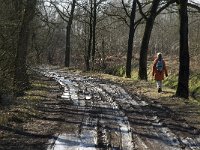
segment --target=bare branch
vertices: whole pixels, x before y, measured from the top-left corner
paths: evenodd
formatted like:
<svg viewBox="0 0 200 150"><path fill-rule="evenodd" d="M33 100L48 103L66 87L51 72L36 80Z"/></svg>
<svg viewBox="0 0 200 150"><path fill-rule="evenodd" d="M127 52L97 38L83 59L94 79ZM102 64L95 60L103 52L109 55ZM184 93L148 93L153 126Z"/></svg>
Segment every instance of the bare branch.
<svg viewBox="0 0 200 150"><path fill-rule="evenodd" d="M200 13L200 6L197 5L192 3L188 3L188 6L195 9Z"/></svg>
<svg viewBox="0 0 200 150"><path fill-rule="evenodd" d="M65 22L68 22L69 16L68 16L59 9L56 4L51 1L50 3L53 5L60 16ZM69 6L68 5L68 7L69 7Z"/></svg>
<svg viewBox="0 0 200 150"><path fill-rule="evenodd" d="M122 0L122 2L123 8L127 16L130 18L130 16L128 12L124 3L124 0Z"/></svg>
<svg viewBox="0 0 200 150"><path fill-rule="evenodd" d="M156 15L159 15L162 11L168 7L170 7L168 6L176 2L178 0L169 0L166 4L161 7L157 12Z"/></svg>
<svg viewBox="0 0 200 150"><path fill-rule="evenodd" d="M143 13L141 3L140 4L139 0L136 0L139 10L140 13L145 20L147 20L148 19L146 15Z"/></svg>
<svg viewBox="0 0 200 150"><path fill-rule="evenodd" d="M95 4L97 5L97 6L101 4L103 2L108 1L106 0L101 0Z"/></svg>

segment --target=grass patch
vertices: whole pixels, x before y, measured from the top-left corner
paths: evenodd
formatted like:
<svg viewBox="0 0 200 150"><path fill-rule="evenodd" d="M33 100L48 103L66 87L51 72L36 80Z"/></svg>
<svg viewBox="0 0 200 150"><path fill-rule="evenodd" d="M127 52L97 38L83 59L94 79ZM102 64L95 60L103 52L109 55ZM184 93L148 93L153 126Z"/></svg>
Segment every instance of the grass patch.
<svg viewBox="0 0 200 150"><path fill-rule="evenodd" d="M191 94L191 96L199 101L200 104L200 74L196 74L192 73L191 74L189 81L189 90ZM165 82L163 82L165 86L170 87L168 88L176 89L178 85L178 75L172 75L170 76L163 81Z"/></svg>
<svg viewBox="0 0 200 150"><path fill-rule="evenodd" d="M200 104L200 74L196 74L198 73L191 75L189 84L190 90L190 91L194 97L198 99L198 100Z"/></svg>
<svg viewBox="0 0 200 150"><path fill-rule="evenodd" d="M132 69L131 75L131 79L134 80L138 80L138 70L136 69Z"/></svg>
<svg viewBox="0 0 200 150"><path fill-rule="evenodd" d="M0 120L0 125L7 123L10 117L9 118L10 114L8 113L1 113Z"/></svg>
<svg viewBox="0 0 200 150"><path fill-rule="evenodd" d="M39 104L42 101L47 99L51 88L56 88L52 85L48 83L50 82L46 81L41 81L40 76L37 80L37 78L31 80L31 87L29 90L25 91L25 95L20 97L16 97L18 98L12 102L14 103L8 107L2 107L0 119L0 125L6 124L9 122L23 123L29 121L30 121L31 116L33 116L37 114L37 111L35 106Z"/></svg>
<svg viewBox="0 0 200 150"><path fill-rule="evenodd" d="M49 79L38 74L31 74L30 82L32 86L26 91L24 96L18 97L13 101L12 105L6 106L0 106L0 123L1 127L0 134L1 143L0 149L46 149L45 143L49 140L50 136L59 129L56 121L50 121L42 118L44 117L49 118L54 118L54 113L46 111L52 103L57 103L57 96L59 88L56 82ZM50 103L48 106L48 102Z"/></svg>
<svg viewBox="0 0 200 150"><path fill-rule="evenodd" d="M0 119L0 125L3 125L8 123L9 122L13 122L20 123L27 122L31 120L31 116L36 115L36 111L30 106L23 105L19 105L9 110L6 110L9 112L5 112L1 114Z"/></svg>
<svg viewBox="0 0 200 150"><path fill-rule="evenodd" d="M22 123L30 121L32 117L30 116L35 116L37 113L33 108L29 106L21 105L20 107L14 108L11 112L11 114L12 118L11 116L10 121L19 122L17 123Z"/></svg>
<svg viewBox="0 0 200 150"><path fill-rule="evenodd" d="M24 95L22 99L30 102L35 102L33 101L37 102L35 101L40 101L44 99L44 98L40 96L36 96L32 95L34 96L28 95L25 96Z"/></svg>
<svg viewBox="0 0 200 150"><path fill-rule="evenodd" d="M178 82L178 75L171 75L169 76L163 81L164 85L170 88L175 89L177 88Z"/></svg>
<svg viewBox="0 0 200 150"><path fill-rule="evenodd" d="M48 96L48 91L42 90L30 90L25 92L27 96L31 96L40 97L44 97Z"/></svg>
<svg viewBox="0 0 200 150"><path fill-rule="evenodd" d="M34 88L48 88L50 86L46 83L44 83L37 81L39 82L32 83L31 87L32 86Z"/></svg>
<svg viewBox="0 0 200 150"><path fill-rule="evenodd" d="M121 77L125 76L125 71L126 71L124 66L111 66L113 67L108 67L103 71L107 74L113 75Z"/></svg>

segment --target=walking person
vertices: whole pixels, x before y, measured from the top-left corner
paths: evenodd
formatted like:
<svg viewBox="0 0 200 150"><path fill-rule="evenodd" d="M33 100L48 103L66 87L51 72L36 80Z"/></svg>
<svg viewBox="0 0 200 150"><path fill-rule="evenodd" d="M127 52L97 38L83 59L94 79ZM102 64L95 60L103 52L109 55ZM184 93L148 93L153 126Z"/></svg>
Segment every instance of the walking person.
<svg viewBox="0 0 200 150"><path fill-rule="evenodd" d="M164 80L164 73L167 78L168 74L166 67L165 61L163 60L162 53L157 53L157 59L156 57L153 63L152 74L152 75L156 81L157 85L158 93L162 92L162 80Z"/></svg>

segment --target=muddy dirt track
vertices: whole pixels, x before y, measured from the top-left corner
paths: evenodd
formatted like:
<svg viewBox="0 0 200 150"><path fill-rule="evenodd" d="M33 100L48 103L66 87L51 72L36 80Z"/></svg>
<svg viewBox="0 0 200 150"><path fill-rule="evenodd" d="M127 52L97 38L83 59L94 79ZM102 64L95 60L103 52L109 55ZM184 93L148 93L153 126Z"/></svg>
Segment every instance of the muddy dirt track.
<svg viewBox="0 0 200 150"><path fill-rule="evenodd" d="M56 134L49 142L48 150L82 150L86 149L91 150L95 149L126 150L132 150L136 149L141 150L147 149L152 150L168 150L191 149L200 149L200 136L198 130L190 126L181 119L173 112L171 110L153 102L152 103L141 100L139 96L133 94L129 94L124 88L117 84L108 81L80 75L76 74L67 73L61 70L42 68L40 68L40 73L44 74L47 77L57 81L60 85L63 92L59 99L59 104L50 106L47 111L51 111L58 114L63 123L59 126L64 130Z"/></svg>
<svg viewBox="0 0 200 150"><path fill-rule="evenodd" d="M161 105L153 100L146 99L131 92L123 86L110 81L82 75L72 71L68 71L60 69L43 67L35 70L41 75L36 75L37 78L42 78L35 84L43 83L45 86L34 89L26 96L34 98L41 97L40 101L29 104L32 101L23 101L23 97L17 101L22 103L25 107L10 109L13 116L10 122L4 125L0 125L0 149L5 150L81 150L146 150L167 150L192 149L196 150L200 149L200 140L199 129L190 126L185 120L170 109ZM25 121L16 114L21 114L21 116L25 116L30 119ZM30 113L32 105L36 110L37 113Z"/></svg>

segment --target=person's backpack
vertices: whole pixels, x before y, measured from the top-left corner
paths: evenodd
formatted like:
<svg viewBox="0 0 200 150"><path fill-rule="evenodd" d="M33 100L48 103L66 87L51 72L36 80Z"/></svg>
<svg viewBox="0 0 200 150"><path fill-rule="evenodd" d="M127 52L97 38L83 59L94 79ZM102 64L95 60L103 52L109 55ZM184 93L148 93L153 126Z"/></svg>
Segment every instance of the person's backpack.
<svg viewBox="0 0 200 150"><path fill-rule="evenodd" d="M162 71L164 66L162 58L161 60L158 60L156 65L156 69L161 72Z"/></svg>

